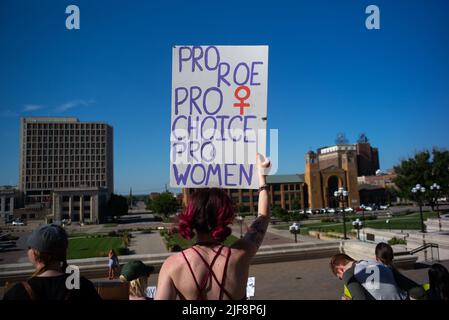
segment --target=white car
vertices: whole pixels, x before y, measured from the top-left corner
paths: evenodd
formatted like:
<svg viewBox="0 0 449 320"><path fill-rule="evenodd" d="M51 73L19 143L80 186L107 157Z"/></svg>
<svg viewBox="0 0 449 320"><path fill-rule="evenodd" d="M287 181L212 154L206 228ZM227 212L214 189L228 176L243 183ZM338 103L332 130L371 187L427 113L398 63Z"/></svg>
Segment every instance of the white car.
<svg viewBox="0 0 449 320"><path fill-rule="evenodd" d="M382 205L378 208L380 208L380 210L385 210L389 208L389 206L387 205Z"/></svg>
<svg viewBox="0 0 449 320"><path fill-rule="evenodd" d="M326 211L329 213L335 213L336 212L334 208L331 208Z"/></svg>
<svg viewBox="0 0 449 320"><path fill-rule="evenodd" d="M353 212L354 211L353 208L349 207L347 208L345 208L344 211L347 212Z"/></svg>
<svg viewBox="0 0 449 320"><path fill-rule="evenodd" d="M309 209L305 212L308 214L313 214L311 209Z"/></svg>
<svg viewBox="0 0 449 320"><path fill-rule="evenodd" d="M367 211L373 211L373 208L369 206L366 206L364 209Z"/></svg>
<svg viewBox="0 0 449 320"><path fill-rule="evenodd" d="M13 221L12 224L14 226L24 226L25 225L24 222L18 221Z"/></svg>

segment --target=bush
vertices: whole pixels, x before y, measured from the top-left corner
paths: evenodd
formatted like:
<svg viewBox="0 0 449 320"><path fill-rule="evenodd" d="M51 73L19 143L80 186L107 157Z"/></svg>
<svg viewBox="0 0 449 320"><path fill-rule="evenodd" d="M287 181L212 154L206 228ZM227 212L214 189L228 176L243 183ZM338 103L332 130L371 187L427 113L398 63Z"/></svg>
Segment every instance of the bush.
<svg viewBox="0 0 449 320"><path fill-rule="evenodd" d="M399 239L395 237L394 237L388 241L388 244L391 245L401 244L406 245L407 243L407 241L403 239Z"/></svg>
<svg viewBox="0 0 449 320"><path fill-rule="evenodd" d="M116 237L119 236L117 231L113 230L109 232L108 231L108 236L112 237Z"/></svg>
<svg viewBox="0 0 449 320"><path fill-rule="evenodd" d="M274 206L272 210L272 215L277 218L281 220L286 222L289 221L290 217L288 211L279 206Z"/></svg>
<svg viewBox="0 0 449 320"><path fill-rule="evenodd" d="M127 255L129 253L129 249L126 247L121 247L117 249L117 255Z"/></svg>
<svg viewBox="0 0 449 320"><path fill-rule="evenodd" d="M295 212L290 215L291 219L291 220L295 221L299 221L308 219L308 216L304 214L300 214L299 212Z"/></svg>

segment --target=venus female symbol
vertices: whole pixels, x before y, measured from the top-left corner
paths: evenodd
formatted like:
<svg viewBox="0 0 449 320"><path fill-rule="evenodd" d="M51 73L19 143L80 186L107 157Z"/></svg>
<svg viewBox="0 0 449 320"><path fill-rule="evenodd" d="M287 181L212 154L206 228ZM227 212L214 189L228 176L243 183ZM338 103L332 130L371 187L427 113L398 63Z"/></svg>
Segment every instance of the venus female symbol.
<svg viewBox="0 0 449 320"><path fill-rule="evenodd" d="M250 104L245 102L250 96L251 93L249 87L245 86L241 86L237 87L234 93L235 98L241 102L235 103L232 105L235 107L239 107L240 109L240 115L244 115L244 108L246 107L250 107ZM245 95L243 97L238 94L242 91L245 91Z"/></svg>

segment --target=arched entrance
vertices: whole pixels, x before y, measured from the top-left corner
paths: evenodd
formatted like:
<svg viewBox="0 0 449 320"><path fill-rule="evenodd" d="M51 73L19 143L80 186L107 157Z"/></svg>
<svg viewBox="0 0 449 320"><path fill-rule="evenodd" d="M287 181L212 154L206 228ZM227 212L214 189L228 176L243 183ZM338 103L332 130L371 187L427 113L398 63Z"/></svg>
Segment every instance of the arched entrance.
<svg viewBox="0 0 449 320"><path fill-rule="evenodd" d="M328 203L330 208L337 208L339 205L338 201L334 196L334 192L338 190L339 186L339 178L336 176L330 176L328 179L328 184L327 182L328 188L327 192L328 198L327 204Z"/></svg>

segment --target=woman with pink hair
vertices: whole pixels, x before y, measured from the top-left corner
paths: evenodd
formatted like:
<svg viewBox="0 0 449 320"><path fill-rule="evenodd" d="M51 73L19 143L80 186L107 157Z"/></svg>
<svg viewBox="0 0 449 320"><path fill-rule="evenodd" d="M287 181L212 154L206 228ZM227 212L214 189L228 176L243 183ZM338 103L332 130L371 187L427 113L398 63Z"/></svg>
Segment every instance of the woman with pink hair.
<svg viewBox="0 0 449 320"><path fill-rule="evenodd" d="M251 259L255 255L263 240L270 219L269 208L268 186L266 184L265 171L271 164L258 153L257 158L258 177L260 186L259 191L258 216L252 224L243 238L238 240L230 247L225 246L221 243L232 233L229 224L233 223L234 213L231 200L224 190L215 188L209 189L200 189L192 195L186 208L179 218L179 233L187 239L191 239L196 235L196 244L189 248L168 258L162 266L159 274L156 298L160 300L169 299L205 300L240 299L246 299L246 287Z"/></svg>

